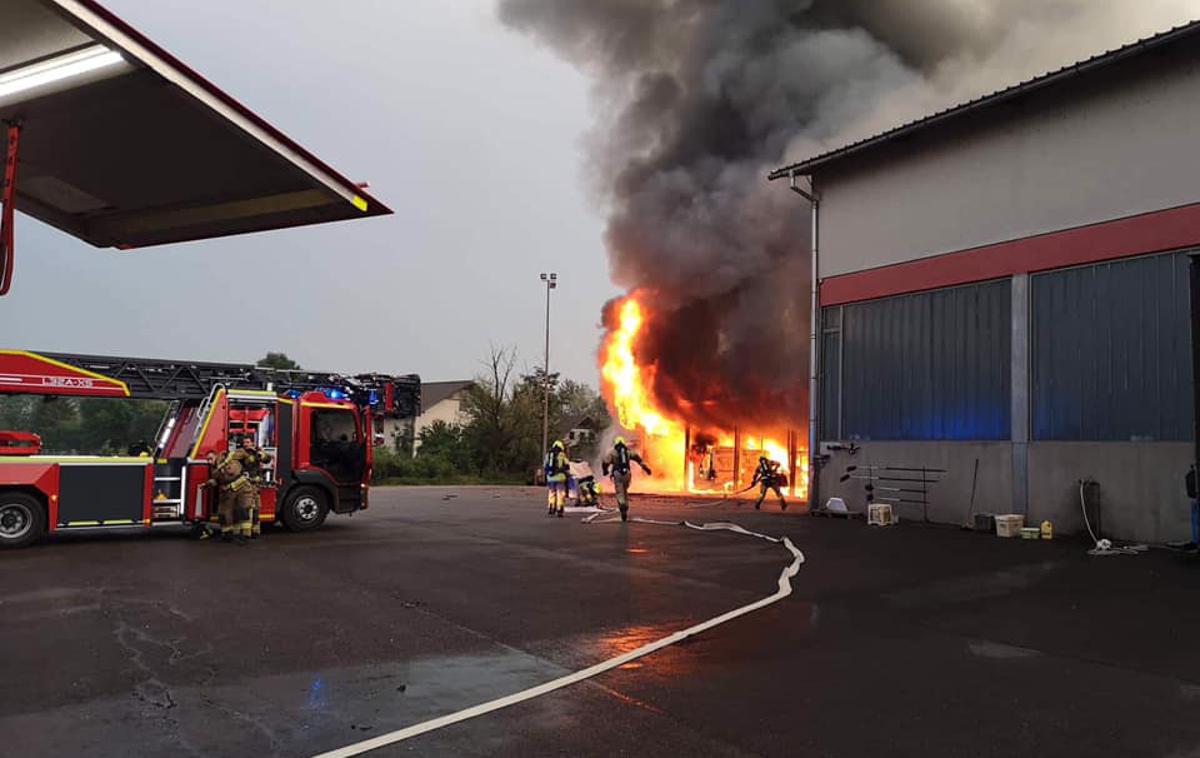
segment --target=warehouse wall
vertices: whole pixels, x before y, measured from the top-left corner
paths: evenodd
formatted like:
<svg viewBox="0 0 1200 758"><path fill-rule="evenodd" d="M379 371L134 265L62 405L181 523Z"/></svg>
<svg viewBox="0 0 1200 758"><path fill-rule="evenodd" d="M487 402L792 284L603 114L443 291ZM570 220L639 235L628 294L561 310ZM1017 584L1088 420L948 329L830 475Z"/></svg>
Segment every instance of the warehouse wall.
<svg viewBox="0 0 1200 758"><path fill-rule="evenodd" d="M959 120L956 125L932 129L895 145L821 170L822 278L1199 202L1200 150L1196 150L1196 125L1200 123L1200 67L1196 53L1173 53L1168 61L1157 55L1091 76Z"/></svg>
<svg viewBox="0 0 1200 758"><path fill-rule="evenodd" d="M1190 539L1190 511L1183 480L1194 453L1191 443L1092 443L1036 442L1029 445L1029 521L1038 522L1048 518L1063 532L1084 533L1078 482L1081 478L1098 481L1101 515L1101 531L1105 536L1155 543Z"/></svg>
<svg viewBox="0 0 1200 758"><path fill-rule="evenodd" d="M1194 450L1189 443L1089 443L1039 442L1029 445L1029 503L1025 515L1027 524L1034 525L1049 519L1061 535L1085 535L1079 496L1079 479L1092 479L1099 484L1100 529L1106 537L1154 543L1190 539L1189 504L1182 483ZM962 524L970 513L975 461L979 461L973 512L980 513L1012 513L1012 444L1004 442L985 443L951 442L868 442L854 455L834 450L822 471L821 503L831 497L842 497L853 511L866 511L864 479L839 480L851 465L859 468L854 474L864 473L869 465L912 468L923 467L947 470L929 490L930 521L947 524ZM903 520L920 520L923 509L914 505L894 505Z"/></svg>
<svg viewBox="0 0 1200 758"><path fill-rule="evenodd" d="M846 482L839 482L849 466L858 466L857 474L865 472L868 466L944 469L947 473L931 475L940 481L929 487L929 519L938 523L962 523L969 515L976 460L979 460L978 481L974 481L976 513L1007 513L1012 511L1012 445L1004 442L868 442L853 456L844 451L835 451L822 471L821 498L842 497L853 511L866 511L864 480L852 478ZM893 506L901 518L919 520L923 510L914 504ZM887 492L877 491L879 496L886 496Z"/></svg>
<svg viewBox="0 0 1200 758"><path fill-rule="evenodd" d="M866 507L862 480L838 481L851 465L861 474L869 465L947 470L930 490L930 520L961 524L970 512L975 461L980 462L973 512L1023 513L1031 525L1048 518L1064 533L1084 533L1079 500L1079 480L1098 481L1104 536L1157 543L1188 538L1188 502L1181 481L1193 455L1190 299L1187 252L1145 256L1057 270L1023 278L988 282L824 308L823 326L822 441L861 445L856 456L834 449L821 477L819 501L838 495L859 511ZM919 518L921 508L906 504L897 508L905 518ZM1017 360L1027 347L1029 361Z"/></svg>

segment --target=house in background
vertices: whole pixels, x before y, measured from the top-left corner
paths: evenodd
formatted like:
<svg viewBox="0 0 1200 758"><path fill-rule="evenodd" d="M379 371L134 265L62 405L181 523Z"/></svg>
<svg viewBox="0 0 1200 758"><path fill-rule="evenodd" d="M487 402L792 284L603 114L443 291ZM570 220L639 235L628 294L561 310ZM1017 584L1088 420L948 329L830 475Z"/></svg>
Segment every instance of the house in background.
<svg viewBox="0 0 1200 758"><path fill-rule="evenodd" d="M421 445L420 436L423 431L439 420L451 425L461 425L468 422L462 406L467 392L473 387L474 381L464 380L423 383L421 392L422 398L421 413L417 418L413 427L413 455Z"/></svg>
<svg viewBox="0 0 1200 758"><path fill-rule="evenodd" d="M403 449L411 441L414 456L420 445L419 437L422 431L437 421L443 421L452 425L461 425L467 421L461 405L467 392L475 382L467 380L459 381L423 382L421 388L421 411L419 416L396 419L383 419L381 428L377 428L385 437L387 444L398 450Z"/></svg>
<svg viewBox="0 0 1200 758"><path fill-rule="evenodd" d="M568 421L560 430L558 439L562 439L568 451L573 453L577 450L590 450L596 443L602 430L596 418L590 414L585 414Z"/></svg>

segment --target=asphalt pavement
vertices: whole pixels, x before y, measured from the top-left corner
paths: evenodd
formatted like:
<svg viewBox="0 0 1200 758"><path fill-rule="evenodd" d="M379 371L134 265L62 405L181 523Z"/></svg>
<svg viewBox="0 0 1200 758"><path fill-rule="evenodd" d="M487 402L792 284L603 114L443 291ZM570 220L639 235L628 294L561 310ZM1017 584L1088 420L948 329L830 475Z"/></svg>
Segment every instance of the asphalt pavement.
<svg viewBox="0 0 1200 758"><path fill-rule="evenodd" d="M585 667L772 593L791 555L778 545L735 534L647 524L583 524L579 515L547 520L538 489L478 488L378 488L366 513L332 518L320 532L300 535L274 530L245 548L166 533L62 537L0 558L0 755L28 756L314 755L510 694ZM789 536L807 557L788 599L581 684L382 749L373 755L1005 756L1042 755L1200 756L1200 563L1169 552L1089 559L1080 541L1025 542L907 523L888 529L732 504L641 497L633 512L657 519L731 520L757 532Z"/></svg>

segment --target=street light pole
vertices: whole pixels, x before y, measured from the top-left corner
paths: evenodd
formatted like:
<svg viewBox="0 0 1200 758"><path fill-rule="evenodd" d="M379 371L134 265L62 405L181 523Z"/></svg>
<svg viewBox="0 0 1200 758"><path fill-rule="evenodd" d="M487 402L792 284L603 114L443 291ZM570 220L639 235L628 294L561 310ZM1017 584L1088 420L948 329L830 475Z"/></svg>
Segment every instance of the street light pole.
<svg viewBox="0 0 1200 758"><path fill-rule="evenodd" d="M557 287L557 273L541 273L540 279L546 284L546 311L544 361L543 388L543 419L542 456L543 466L546 459L548 448L548 415L550 380L549 369L550 323L550 292Z"/></svg>

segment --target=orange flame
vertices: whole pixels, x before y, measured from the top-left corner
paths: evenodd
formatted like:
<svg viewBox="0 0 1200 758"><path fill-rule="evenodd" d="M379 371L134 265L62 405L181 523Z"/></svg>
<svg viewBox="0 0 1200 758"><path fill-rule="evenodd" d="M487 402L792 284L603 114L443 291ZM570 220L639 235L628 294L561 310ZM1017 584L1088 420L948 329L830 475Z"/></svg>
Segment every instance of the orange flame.
<svg viewBox="0 0 1200 758"><path fill-rule="evenodd" d="M638 292L633 292L618 303L616 323L611 325L601 352L601 369L604 393L614 408L621 427L639 433L640 452L653 466L655 473L649 484L643 479L637 489L647 491L730 493L736 484L745 485L740 472L731 472L733 480L712 487L696 483L696 462L686 449L688 420L664 413L654 402L653 394L656 366L639 364L637 357L638 343L646 323L646 314ZM741 442L743 466L754 467L758 452L781 464L784 472L788 471L789 449L775 439L753 435L743 435ZM795 494L807 497L808 471L802 463L805 452L802 445L797 451L798 477L794 484ZM721 429L716 436L718 447L730 451L735 445L735 435ZM678 406L687 407L686 403L679 402Z"/></svg>

